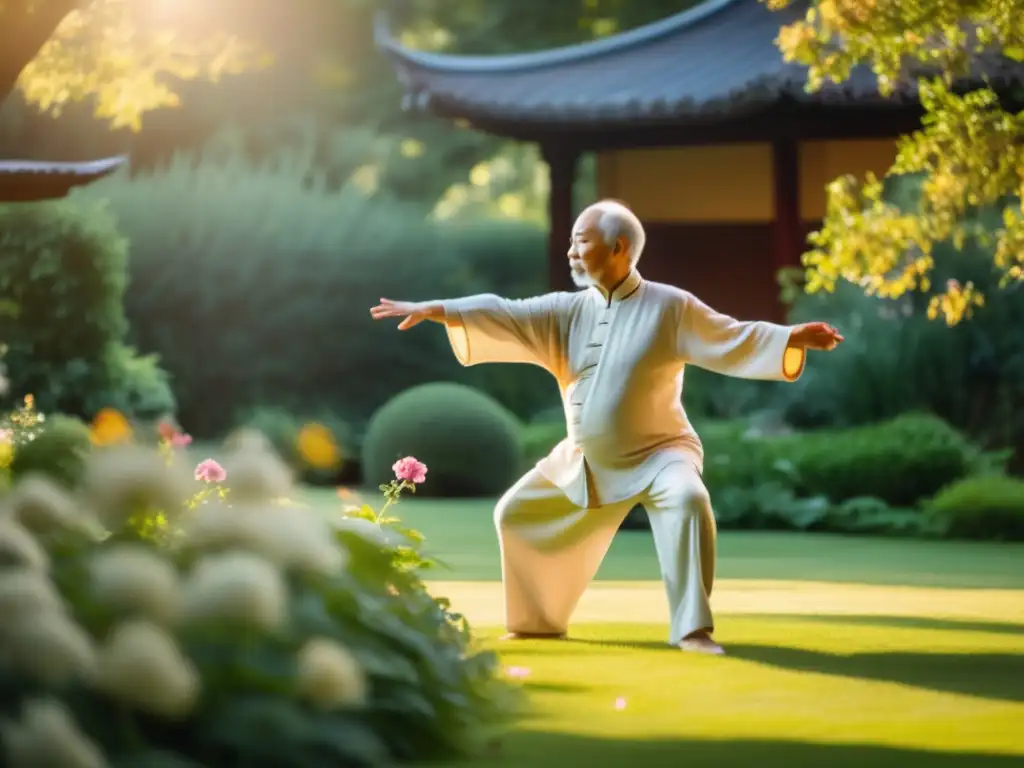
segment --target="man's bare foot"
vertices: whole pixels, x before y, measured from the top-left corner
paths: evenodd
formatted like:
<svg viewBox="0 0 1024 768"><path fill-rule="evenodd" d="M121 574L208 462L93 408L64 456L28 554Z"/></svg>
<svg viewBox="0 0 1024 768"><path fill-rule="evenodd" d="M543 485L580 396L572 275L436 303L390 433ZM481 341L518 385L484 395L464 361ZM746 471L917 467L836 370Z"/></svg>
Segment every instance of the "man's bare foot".
<svg viewBox="0 0 1024 768"><path fill-rule="evenodd" d="M504 635L500 638L502 641L521 640L566 640L566 633L533 633L511 632Z"/></svg>
<svg viewBox="0 0 1024 768"><path fill-rule="evenodd" d="M704 632L697 632L683 639L679 644L680 649L687 651L715 655L724 655L724 649L714 641L708 633Z"/></svg>

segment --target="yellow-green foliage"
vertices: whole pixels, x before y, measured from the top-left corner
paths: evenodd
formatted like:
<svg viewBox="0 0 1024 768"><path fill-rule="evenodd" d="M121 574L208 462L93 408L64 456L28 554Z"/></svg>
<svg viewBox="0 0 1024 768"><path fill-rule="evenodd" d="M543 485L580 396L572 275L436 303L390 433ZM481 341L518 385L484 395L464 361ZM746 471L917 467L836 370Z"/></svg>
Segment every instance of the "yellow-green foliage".
<svg viewBox="0 0 1024 768"><path fill-rule="evenodd" d="M23 70L17 83L28 101L58 116L66 102L95 97L95 116L110 122L111 126L140 130L142 114L155 109L178 106L181 101L168 81L201 78L214 80L268 63L266 57L236 37L216 29L217 20L211 16L196 25L193 12L141 15L126 0L93 0L74 4L59 0L43 0L39 2L0 4L0 25L14 30L30 28L50 18L55 28L47 42Z"/></svg>
<svg viewBox="0 0 1024 768"><path fill-rule="evenodd" d="M945 487L925 505L927 513L940 532L951 537L974 539L1024 540L1024 480L999 474L988 474L967 477Z"/></svg>
<svg viewBox="0 0 1024 768"><path fill-rule="evenodd" d="M777 42L785 58L809 66L809 85L816 90L828 81L844 82L857 64L867 64L877 74L880 92L886 95L905 83L909 66L925 64L941 77L918 81L925 116L923 128L901 139L891 175L920 174L924 178L919 206L907 212L885 201L882 181L869 175L863 182L849 175L830 184L826 214L821 230L812 236L813 250L805 257L809 290L832 290L837 279L847 279L880 296L897 297L910 290L930 288L934 244L949 240L959 245L975 236L992 243L993 262L1007 282L1024 279L1024 216L1020 204L1024 116L1005 110L995 92L986 88L960 94L949 87L954 78L968 73L976 53L1000 51L1017 62L1024 58L1024 5L1019 0L964 2L957 0L873 0L817 0L803 19L782 28ZM949 282L930 302L929 312L953 325L983 303L982 295L972 283ZM990 234L978 213L995 213L1001 224ZM790 6L794 0L762 0L775 9Z"/></svg>

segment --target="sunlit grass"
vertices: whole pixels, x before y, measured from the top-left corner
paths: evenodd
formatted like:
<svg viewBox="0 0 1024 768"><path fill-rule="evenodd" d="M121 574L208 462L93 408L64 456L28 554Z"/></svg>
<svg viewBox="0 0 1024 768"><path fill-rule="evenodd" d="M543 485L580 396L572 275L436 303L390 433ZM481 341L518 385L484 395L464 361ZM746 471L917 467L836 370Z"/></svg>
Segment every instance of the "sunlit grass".
<svg viewBox="0 0 1024 768"><path fill-rule="evenodd" d="M500 645L504 664L530 669L524 681L533 706L531 716L486 759L467 765L561 765L573 761L593 766L676 766L776 766L782 767L1008 765L1024 757L1024 646L1020 640L1024 625L902 621L896 618L825 620L779 616L729 616L722 619L719 631L731 654L723 658L695 656L665 648L661 625L587 624L576 629L573 640L563 643L528 642Z"/></svg>
<svg viewBox="0 0 1024 768"><path fill-rule="evenodd" d="M486 644L498 649L504 665L530 669L525 681L531 705L529 716L491 752L465 766L585 766L813 768L992 768L1022 764L1024 749L1024 546L778 533L722 532L714 603L718 620L717 637L730 653L724 658L694 656L666 647L665 602L649 532L623 532L577 610L568 643L497 643L503 616L497 546L491 520L492 500L439 501L409 498L393 509L405 523L424 532L429 550L452 567L436 572L429 588L466 614ZM334 491L308 490L303 497L329 512L339 503Z"/></svg>

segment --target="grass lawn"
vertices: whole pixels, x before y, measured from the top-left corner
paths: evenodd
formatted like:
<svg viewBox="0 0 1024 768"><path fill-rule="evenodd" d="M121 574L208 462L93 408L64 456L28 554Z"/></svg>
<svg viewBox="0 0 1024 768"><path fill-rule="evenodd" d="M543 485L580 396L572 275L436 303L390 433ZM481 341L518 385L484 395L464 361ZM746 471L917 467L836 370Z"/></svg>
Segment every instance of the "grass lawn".
<svg viewBox="0 0 1024 768"><path fill-rule="evenodd" d="M714 605L718 618L718 637L730 654L722 658L695 657L665 647L665 608L650 534L623 531L578 610L570 642L499 644L501 605L497 554L488 501L437 502L413 499L400 504L394 511L426 535L429 548L452 568L435 574L432 590L447 597L480 629L483 642L498 649L505 665L523 668L532 706L528 717L487 756L464 766L566 766L746 766L796 768L961 766L965 768L1024 764L1024 546L785 534L722 533ZM334 495L313 490L308 499L326 508Z"/></svg>

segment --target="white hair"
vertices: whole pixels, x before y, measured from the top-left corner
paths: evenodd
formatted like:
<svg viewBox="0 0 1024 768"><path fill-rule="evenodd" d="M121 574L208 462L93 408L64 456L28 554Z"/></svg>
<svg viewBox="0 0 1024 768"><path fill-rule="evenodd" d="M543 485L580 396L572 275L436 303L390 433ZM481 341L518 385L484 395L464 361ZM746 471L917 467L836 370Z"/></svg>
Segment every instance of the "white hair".
<svg viewBox="0 0 1024 768"><path fill-rule="evenodd" d="M612 247L620 237L626 239L630 248L630 266L635 266L641 256L646 240L646 234L642 224L639 219L626 205L614 200L604 200L596 203L591 207L601 213L598 225L604 236L607 244Z"/></svg>

